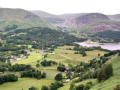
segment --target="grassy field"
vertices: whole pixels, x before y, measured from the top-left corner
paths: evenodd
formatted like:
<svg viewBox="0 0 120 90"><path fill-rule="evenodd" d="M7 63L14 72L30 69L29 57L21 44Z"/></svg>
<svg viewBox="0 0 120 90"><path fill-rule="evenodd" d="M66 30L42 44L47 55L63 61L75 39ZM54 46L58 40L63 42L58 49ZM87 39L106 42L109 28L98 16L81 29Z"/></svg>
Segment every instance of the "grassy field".
<svg viewBox="0 0 120 90"><path fill-rule="evenodd" d="M117 57L111 61L111 62L113 66L114 75L110 78L107 80L103 82L99 83L89 90L114 90L112 89L116 87L116 85L120 85L120 56L118 57Z"/></svg>
<svg viewBox="0 0 120 90"><path fill-rule="evenodd" d="M77 83L75 83L75 86L83 84L84 85L88 82L92 82L94 85L96 83L96 79L87 79L89 80L85 80L81 82ZM71 82L67 83L62 87L57 90L69 90L70 86L70 84L71 84L73 80Z"/></svg>
<svg viewBox="0 0 120 90"><path fill-rule="evenodd" d="M28 90L29 87L34 86L38 88L40 89L38 90L41 90L41 87L44 85L49 85L53 82L55 81L53 80L48 80L44 79L38 80L30 78L18 78L20 79L16 82L11 82L0 85L0 90L23 90L21 89L26 90Z"/></svg>
<svg viewBox="0 0 120 90"><path fill-rule="evenodd" d="M14 64L18 63L19 64L28 64L33 65L31 66L43 72L46 72L47 76L46 79L37 80L32 78L18 78L20 79L16 82L11 82L0 85L0 90L22 90L23 87L23 90L28 90L29 87L34 86L40 89L43 85L48 85L52 83L53 81L54 83L54 78L57 73L61 73L59 72L57 70L57 65L55 65L47 67L40 66L39 68L36 68L37 60L42 60L42 55L47 54L45 53L37 53L36 49L35 51L29 52L30 56L28 56L28 58L17 61L12 64ZM85 52L87 53L87 56L85 57L81 56L83 55L78 54L74 54L74 50L68 50L68 48L73 48L73 46L62 46L64 47L59 47L52 53L47 53L48 55L46 59L48 60L52 60L58 62L58 63L60 62L66 65L70 64L77 65L79 62L84 61L86 62L95 58L98 58L98 52L101 55L105 54L107 52L97 50L89 51ZM60 90L69 90L70 85L72 81L68 83L65 83L65 86L59 89ZM89 79L91 80L87 80L80 83L76 83L76 85L80 84L84 84L89 81L91 81L95 82L97 80ZM61 74L65 75L65 73L63 73Z"/></svg>
<svg viewBox="0 0 120 90"><path fill-rule="evenodd" d="M35 52L37 51L32 51L34 52L29 52L30 56L27 56L29 57L24 59L11 63L14 64L30 64L36 62L38 60L42 59L42 54L38 53Z"/></svg>
<svg viewBox="0 0 120 90"><path fill-rule="evenodd" d="M60 62L66 64L71 64L75 65L82 61L85 62L89 62L87 61L91 60L95 58L98 58L98 54L102 55L106 53L106 52L98 50L89 51L85 52L87 53L87 56L84 57L80 54L74 54L75 51L73 50L68 50L68 48L73 48L73 46L63 46L65 47L60 47L56 49L55 48L54 54L48 54L48 55L47 59L51 60L55 60L56 62Z"/></svg>
<svg viewBox="0 0 120 90"><path fill-rule="evenodd" d="M74 64L75 65L82 61L87 62L90 60L95 59L93 58L98 58L98 54L102 55L106 53L106 52L98 50L88 51L86 51L87 55L87 56L84 57L80 54L74 54L75 51L73 50L68 50L68 48L74 49L73 48L73 46L61 46L63 47L59 47L56 49L55 50L53 53L47 53L48 55L46 59L49 60L53 60L59 63L60 61L60 63L69 64ZM14 64L18 63L19 64L27 64L36 62L37 60L41 60L42 58L42 56L44 53L43 54L37 53L35 52L37 51L32 51L34 52L30 52L30 56L28 58L17 61L12 64Z"/></svg>

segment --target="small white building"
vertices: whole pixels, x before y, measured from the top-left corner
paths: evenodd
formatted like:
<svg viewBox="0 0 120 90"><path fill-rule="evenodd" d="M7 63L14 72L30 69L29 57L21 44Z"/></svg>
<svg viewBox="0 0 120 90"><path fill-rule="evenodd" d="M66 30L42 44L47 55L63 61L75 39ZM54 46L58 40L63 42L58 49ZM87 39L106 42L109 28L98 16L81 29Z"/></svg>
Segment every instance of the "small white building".
<svg viewBox="0 0 120 90"><path fill-rule="evenodd" d="M74 76L74 72L71 72L72 76Z"/></svg>
<svg viewBox="0 0 120 90"><path fill-rule="evenodd" d="M71 79L67 79L66 82L69 82L70 80Z"/></svg>

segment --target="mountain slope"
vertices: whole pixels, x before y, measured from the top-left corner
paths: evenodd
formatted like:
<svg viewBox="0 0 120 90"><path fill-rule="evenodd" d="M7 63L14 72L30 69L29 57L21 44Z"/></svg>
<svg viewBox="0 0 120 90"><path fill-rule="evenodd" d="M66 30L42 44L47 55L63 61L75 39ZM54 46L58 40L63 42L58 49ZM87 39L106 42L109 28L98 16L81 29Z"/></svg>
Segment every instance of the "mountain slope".
<svg viewBox="0 0 120 90"><path fill-rule="evenodd" d="M77 25L78 26L86 25L91 24L97 22L108 20L110 19L105 15L98 13L91 13L89 14L83 15L76 18L75 17L75 22Z"/></svg>
<svg viewBox="0 0 120 90"><path fill-rule="evenodd" d="M75 30L81 31L83 32L87 32L85 31L89 32L93 31L94 32L99 32L109 30L113 30L117 31L115 30L120 30L120 24L118 22L114 21L113 21L106 15L99 13L82 13L84 14L80 13L82 14L69 14L71 15L67 14L62 16L65 18L65 22L63 23L58 24L59 26L64 27L71 28L75 28Z"/></svg>
<svg viewBox="0 0 120 90"><path fill-rule="evenodd" d="M64 19L56 15L50 14L46 12L38 10L34 10L36 11L30 11L33 13L44 19L48 22L53 24L60 23L64 22Z"/></svg>
<svg viewBox="0 0 120 90"><path fill-rule="evenodd" d="M64 23L65 25L69 27L73 27L77 28L83 26L92 24L98 22L108 20L110 19L106 16L102 14L98 13L89 13L87 14L79 14L67 15L65 16L66 20Z"/></svg>
<svg viewBox="0 0 120 90"><path fill-rule="evenodd" d="M28 11L21 9L14 9L4 8L0 8L0 29L2 29L9 25L16 25L21 28L22 27L23 28L28 27L43 26L47 26L51 25L49 24L43 20L38 16Z"/></svg>
<svg viewBox="0 0 120 90"><path fill-rule="evenodd" d="M120 14L115 14L117 15L108 15L108 17L112 20L116 21L120 21Z"/></svg>
<svg viewBox="0 0 120 90"><path fill-rule="evenodd" d="M42 18L43 18L48 22L52 24L53 24L59 28L57 29L71 31L70 29L72 29L72 31L83 32L99 32L108 30L119 31L120 29L120 25L117 21L113 19L113 16L105 15L101 13L81 13L71 14L55 15L40 11L33 11L31 12L41 17ZM120 18L119 17L119 15L114 15L115 19L117 19L116 17Z"/></svg>

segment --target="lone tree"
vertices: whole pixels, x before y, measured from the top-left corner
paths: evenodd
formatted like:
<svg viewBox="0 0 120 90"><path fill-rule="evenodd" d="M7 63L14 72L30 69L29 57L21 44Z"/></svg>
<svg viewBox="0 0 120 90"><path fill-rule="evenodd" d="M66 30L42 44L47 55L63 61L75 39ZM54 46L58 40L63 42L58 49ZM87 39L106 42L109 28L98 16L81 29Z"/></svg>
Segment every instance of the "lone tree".
<svg viewBox="0 0 120 90"><path fill-rule="evenodd" d="M28 89L30 90L39 90L35 87L33 86Z"/></svg>
<svg viewBox="0 0 120 90"><path fill-rule="evenodd" d="M57 68L58 71L64 72L66 69L64 64L59 64L59 66Z"/></svg>
<svg viewBox="0 0 120 90"><path fill-rule="evenodd" d="M42 86L41 90L49 90L47 86Z"/></svg>
<svg viewBox="0 0 120 90"><path fill-rule="evenodd" d="M40 64L36 64L36 67L39 68L40 66Z"/></svg>
<svg viewBox="0 0 120 90"><path fill-rule="evenodd" d="M55 80L60 81L61 81L63 77L61 73L59 73L55 76Z"/></svg>
<svg viewBox="0 0 120 90"><path fill-rule="evenodd" d="M76 85L76 90L83 90L84 89L84 85L78 85L77 87ZM86 90L86 89L85 88L85 90Z"/></svg>

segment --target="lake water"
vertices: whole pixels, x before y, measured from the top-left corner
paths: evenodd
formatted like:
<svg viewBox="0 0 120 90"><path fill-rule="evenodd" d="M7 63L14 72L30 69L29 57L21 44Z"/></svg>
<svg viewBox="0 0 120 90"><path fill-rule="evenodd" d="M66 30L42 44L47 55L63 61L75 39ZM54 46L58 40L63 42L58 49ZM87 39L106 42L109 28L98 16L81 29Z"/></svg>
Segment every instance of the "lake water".
<svg viewBox="0 0 120 90"><path fill-rule="evenodd" d="M105 43L101 44L89 43L81 42L83 43L78 42L74 42L77 44L81 46L90 47L100 47L104 49L111 50L120 50L120 43Z"/></svg>

